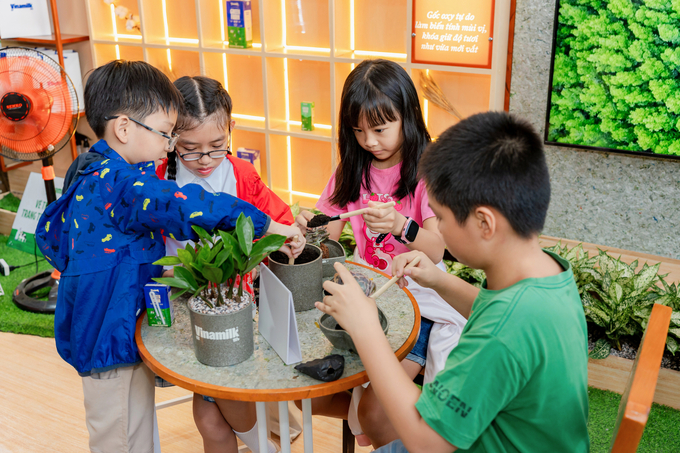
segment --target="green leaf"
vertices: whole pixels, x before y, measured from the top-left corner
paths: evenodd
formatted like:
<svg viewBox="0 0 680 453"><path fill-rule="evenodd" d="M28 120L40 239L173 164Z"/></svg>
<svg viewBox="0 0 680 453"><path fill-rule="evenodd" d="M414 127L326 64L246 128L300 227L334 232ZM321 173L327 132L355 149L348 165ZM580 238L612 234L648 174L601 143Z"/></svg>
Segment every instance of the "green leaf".
<svg viewBox="0 0 680 453"><path fill-rule="evenodd" d="M201 262L202 262L202 264L208 263L210 260L210 255L211 251L209 247L207 246L202 246L199 251L197 255L196 261Z"/></svg>
<svg viewBox="0 0 680 453"><path fill-rule="evenodd" d="M181 260L176 256L166 256L162 258L153 263L155 265L169 266L173 266L179 264L181 264Z"/></svg>
<svg viewBox="0 0 680 453"><path fill-rule="evenodd" d="M286 242L286 237L282 235L277 235L273 234L264 237L254 244L251 251L250 255L254 256L257 255L268 255L272 252L278 250Z"/></svg>
<svg viewBox="0 0 680 453"><path fill-rule="evenodd" d="M602 338L597 340L593 348L589 353L589 358L599 360L607 358L610 354L611 346L607 339Z"/></svg>
<svg viewBox="0 0 680 453"><path fill-rule="evenodd" d="M213 243L213 239L211 235L204 229L201 227L196 225L192 225L192 229L198 234L199 238L203 240L206 244L211 244Z"/></svg>
<svg viewBox="0 0 680 453"><path fill-rule="evenodd" d="M193 244L189 242L186 245L184 250L190 254L192 258L192 260L195 260L196 258L196 253L194 244Z"/></svg>
<svg viewBox="0 0 680 453"><path fill-rule="evenodd" d="M245 216L242 212L237 219L236 228L237 236L241 251L246 255L246 257L250 256L253 245L254 233L254 226L251 218Z"/></svg>
<svg viewBox="0 0 680 453"><path fill-rule="evenodd" d="M240 250L239 244L237 239L230 233L225 231L219 230L218 233L222 239L225 244L225 246L228 245L232 248L232 252L233 254L236 250Z"/></svg>
<svg viewBox="0 0 680 453"><path fill-rule="evenodd" d="M167 285L174 288L189 289L189 285L186 280L181 279L174 277L164 277L159 278L152 278L155 282Z"/></svg>
<svg viewBox="0 0 680 453"><path fill-rule="evenodd" d="M181 289L183 290L177 292L173 292L171 296L170 295L170 300L173 300L177 298L183 294L188 291L188 288L184 289Z"/></svg>
<svg viewBox="0 0 680 453"><path fill-rule="evenodd" d="M223 261L220 267L222 271L222 281L219 283L226 283L230 279L235 278L236 274L235 275L235 270L234 261L230 259Z"/></svg>
<svg viewBox="0 0 680 453"><path fill-rule="evenodd" d="M674 355L678 350L679 346L678 341L677 341L672 337L668 336L666 339L666 346L669 351Z"/></svg>
<svg viewBox="0 0 680 453"><path fill-rule="evenodd" d="M223 249L218 255L217 255L213 261L213 264L218 267L222 265L225 261L231 257L232 253L232 251L230 247Z"/></svg>
<svg viewBox="0 0 680 453"><path fill-rule="evenodd" d="M195 255L188 251L181 248L177 250L177 256L181 262L185 267L189 267L194 260Z"/></svg>
<svg viewBox="0 0 680 453"><path fill-rule="evenodd" d="M209 261L212 262L217 255L222 250L224 246L224 241L220 241L212 247L209 258Z"/></svg>
<svg viewBox="0 0 680 453"><path fill-rule="evenodd" d="M222 278L223 274L221 269L217 267L210 265L206 265L203 270L203 276L208 280L213 283L217 284L222 283Z"/></svg>
<svg viewBox="0 0 680 453"><path fill-rule="evenodd" d="M182 267L178 266L174 268L175 279L183 280L187 285L186 287L193 290L199 287L198 283L192 274L186 269Z"/></svg>

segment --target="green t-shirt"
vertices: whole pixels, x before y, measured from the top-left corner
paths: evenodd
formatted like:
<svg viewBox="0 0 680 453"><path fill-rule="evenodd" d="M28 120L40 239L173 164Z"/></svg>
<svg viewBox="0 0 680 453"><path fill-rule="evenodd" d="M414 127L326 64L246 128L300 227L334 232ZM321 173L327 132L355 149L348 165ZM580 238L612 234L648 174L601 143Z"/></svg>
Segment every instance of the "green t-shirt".
<svg viewBox="0 0 680 453"><path fill-rule="evenodd" d="M474 302L471 315L458 343L449 356L445 366L432 383L425 385L416 407L425 421L446 440L461 450L473 452L563 452L567 453L588 452L590 447L587 428L588 410L587 381L587 329L582 305L569 263L555 254L548 252L566 270L555 276L522 280L507 288L495 291L485 289L486 281Z"/></svg>

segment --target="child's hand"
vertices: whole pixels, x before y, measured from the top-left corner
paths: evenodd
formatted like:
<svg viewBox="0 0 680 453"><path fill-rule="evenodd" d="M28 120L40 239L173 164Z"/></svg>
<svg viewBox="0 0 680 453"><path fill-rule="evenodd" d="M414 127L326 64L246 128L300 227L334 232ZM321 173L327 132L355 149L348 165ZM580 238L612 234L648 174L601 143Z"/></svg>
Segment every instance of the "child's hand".
<svg viewBox="0 0 680 453"><path fill-rule="evenodd" d="M174 277L174 268L166 270L165 270L162 275L163 278L170 278Z"/></svg>
<svg viewBox="0 0 680 453"><path fill-rule="evenodd" d="M373 208L380 203L369 201L368 206L370 209L363 216L366 225L371 231L379 233L390 233L393 235L401 235L402 230L406 221L406 217L396 211L394 207L380 208Z"/></svg>
<svg viewBox="0 0 680 453"><path fill-rule="evenodd" d="M285 236L288 238L298 238L289 242L288 242L278 249L289 257L297 257L304 250L306 239L304 235L296 225L289 225L281 224L272 220L266 234L277 234Z"/></svg>
<svg viewBox="0 0 680 453"><path fill-rule="evenodd" d="M302 210L295 219L295 223L299 228L304 235L307 230L307 225L310 220L316 215L309 210Z"/></svg>
<svg viewBox="0 0 680 453"><path fill-rule="evenodd" d="M347 268L339 263L335 263L334 267L344 284L340 285L329 281L324 282L323 288L332 295L324 297L323 302L316 302L315 305L317 309L332 316L352 337L358 332L375 328L382 330L380 324L375 301L367 297Z"/></svg>
<svg viewBox="0 0 680 453"><path fill-rule="evenodd" d="M425 253L418 251L412 251L396 256L392 262L392 275L400 277L397 282L401 289L407 286L407 280L403 277L411 277L415 282L424 287L429 288L434 288L438 283L444 273L429 259ZM415 267L408 269L404 269L416 256L420 256L420 261Z"/></svg>

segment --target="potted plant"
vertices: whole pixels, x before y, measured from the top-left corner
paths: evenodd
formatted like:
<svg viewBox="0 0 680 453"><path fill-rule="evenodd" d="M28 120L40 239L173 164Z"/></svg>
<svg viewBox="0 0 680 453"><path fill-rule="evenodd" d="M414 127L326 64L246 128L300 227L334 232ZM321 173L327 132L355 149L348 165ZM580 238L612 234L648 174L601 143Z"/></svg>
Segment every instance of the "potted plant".
<svg viewBox="0 0 680 453"><path fill-rule="evenodd" d="M251 305L253 301L251 295L243 290L243 276L252 270L268 255L282 246L286 238L280 235L268 235L253 244L254 228L251 218L241 214L237 220L236 228L230 232L218 230L215 237L196 225L192 227L199 236L199 242L178 250L178 255L165 257L153 264L174 266L174 278L154 278L155 281L179 289L171 298L187 293L193 294L188 302L196 358L202 363L211 366L225 366L237 364L249 358L254 350L252 312Z"/></svg>
<svg viewBox="0 0 680 453"><path fill-rule="evenodd" d="M289 265L289 259L283 252L277 251L270 254L268 266L281 282L291 291L296 312L305 311L314 308L314 302L323 300L323 290L322 286L323 280L322 253L319 247L307 243L301 254Z"/></svg>
<svg viewBox="0 0 680 453"><path fill-rule="evenodd" d="M323 279L331 278L335 275L334 264L336 262L345 262L346 257L344 248L340 242L329 239L329 234L326 227L320 227L313 229L308 229L305 237L308 244L314 245L320 248L322 253L322 257Z"/></svg>

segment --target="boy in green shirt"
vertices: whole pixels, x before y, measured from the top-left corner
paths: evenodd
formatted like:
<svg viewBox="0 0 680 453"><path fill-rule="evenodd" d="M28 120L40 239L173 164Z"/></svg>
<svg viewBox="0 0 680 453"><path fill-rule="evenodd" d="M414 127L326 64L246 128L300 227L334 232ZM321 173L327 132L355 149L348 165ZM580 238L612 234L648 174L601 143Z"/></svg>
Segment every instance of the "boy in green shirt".
<svg viewBox="0 0 680 453"><path fill-rule="evenodd" d="M538 233L542 230L550 199L550 182L541 139L530 125L503 112L490 112L472 116L445 131L424 153L418 168L426 183L430 205L439 220L439 230L450 252L462 263L486 271L487 278L481 291L456 277L440 271L423 253L414 251L393 259L392 274L401 277L400 286L406 286L405 276L436 291L468 320L457 347L449 355L445 368L420 392L403 371L381 330L374 301L366 297L343 265L335 266L346 286L326 282L323 287L332 294L316 305L318 309L333 316L352 337L379 400L401 438L375 451L382 452L449 452L457 450L480 452L589 452L587 381L587 332L582 306L569 263L539 247ZM404 267L418 255L421 261L411 270Z"/></svg>

